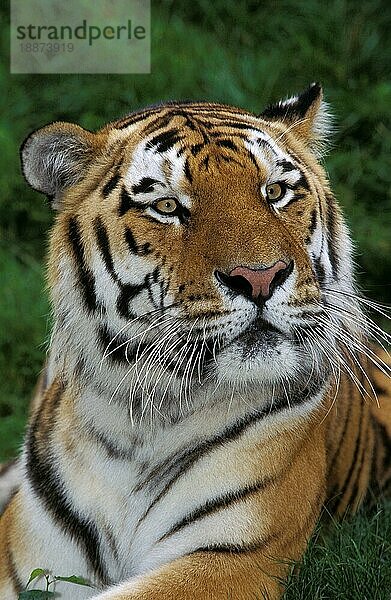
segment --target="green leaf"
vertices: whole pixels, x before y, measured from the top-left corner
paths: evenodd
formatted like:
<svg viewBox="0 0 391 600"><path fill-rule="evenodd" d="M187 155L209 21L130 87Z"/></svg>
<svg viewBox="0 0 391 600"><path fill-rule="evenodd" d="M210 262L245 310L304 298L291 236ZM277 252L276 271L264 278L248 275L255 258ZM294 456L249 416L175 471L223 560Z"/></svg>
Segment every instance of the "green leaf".
<svg viewBox="0 0 391 600"><path fill-rule="evenodd" d="M27 588L30 583L35 579L46 574L46 572L44 569L40 568L35 568L31 573L28 581L26 587Z"/></svg>
<svg viewBox="0 0 391 600"><path fill-rule="evenodd" d="M24 591L20 593L19 592L18 600L50 600L51 598L55 598L59 595L54 592L50 591L36 590L27 590L29 591Z"/></svg>
<svg viewBox="0 0 391 600"><path fill-rule="evenodd" d="M67 577L59 576L55 576L55 580L67 582L83 586L92 587L92 585L85 579L79 576L74 575Z"/></svg>

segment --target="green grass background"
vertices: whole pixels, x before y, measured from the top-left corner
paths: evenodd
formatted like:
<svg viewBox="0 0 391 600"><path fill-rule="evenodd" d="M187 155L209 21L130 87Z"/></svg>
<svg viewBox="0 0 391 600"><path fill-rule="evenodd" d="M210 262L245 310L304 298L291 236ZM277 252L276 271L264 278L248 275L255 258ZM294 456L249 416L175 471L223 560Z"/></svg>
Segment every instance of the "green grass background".
<svg viewBox="0 0 391 600"><path fill-rule="evenodd" d="M204 99L236 104L259 113L270 102L305 88L312 81L321 81L337 121L333 149L325 161L336 194L343 206L357 244L356 259L360 284L369 296L390 303L391 243L391 161L390 105L391 6L388 0L329 0L276 1L196 0L190 2L152 1L152 73L148 75L9 75L8 10L0 8L2 61L0 65L1 103L0 143L1 151L0 191L0 461L13 457L20 447L29 399L43 360L49 329L48 323L49 307L44 289L43 266L47 234L52 216L44 198L27 187L20 173L18 150L23 138L33 129L56 119L73 121L92 129L146 104L169 99ZM391 598L391 508L384 505L375 516L365 514L334 529L311 544L298 577L292 577L287 594L288 599L354 599L383 600Z"/></svg>

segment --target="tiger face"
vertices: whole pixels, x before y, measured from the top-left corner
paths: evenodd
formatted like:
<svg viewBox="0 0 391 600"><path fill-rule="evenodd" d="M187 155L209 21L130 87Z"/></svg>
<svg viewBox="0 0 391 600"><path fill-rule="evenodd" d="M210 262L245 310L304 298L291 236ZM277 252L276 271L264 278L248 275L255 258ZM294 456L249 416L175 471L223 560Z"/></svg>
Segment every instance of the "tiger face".
<svg viewBox="0 0 391 600"><path fill-rule="evenodd" d="M306 400L309 384L315 389L327 380L336 348L335 331L343 326L341 312L333 319L325 311L328 295L335 289L350 291L352 286L350 244L346 228L318 159L327 134L328 117L320 86L315 83L301 95L271 106L260 116L224 105L204 103L167 104L147 109L110 124L95 134L71 124L54 123L30 135L22 149L24 175L34 188L50 196L59 211L51 239L49 280L57 319L54 337L59 339L53 361L62 362L87 381L109 391L113 399L146 404L147 397L160 415L177 402L189 404L231 388L254 390L257 405L264 408L288 395Z"/></svg>

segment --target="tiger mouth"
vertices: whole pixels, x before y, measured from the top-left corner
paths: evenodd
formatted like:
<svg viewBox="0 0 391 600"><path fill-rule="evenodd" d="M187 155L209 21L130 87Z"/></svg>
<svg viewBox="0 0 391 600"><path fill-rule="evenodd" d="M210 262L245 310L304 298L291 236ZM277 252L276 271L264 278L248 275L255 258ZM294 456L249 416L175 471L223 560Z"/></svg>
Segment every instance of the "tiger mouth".
<svg viewBox="0 0 391 600"><path fill-rule="evenodd" d="M247 356L257 353L261 349L273 348L281 338L286 336L283 332L259 316L253 321L250 324L234 341L239 342Z"/></svg>

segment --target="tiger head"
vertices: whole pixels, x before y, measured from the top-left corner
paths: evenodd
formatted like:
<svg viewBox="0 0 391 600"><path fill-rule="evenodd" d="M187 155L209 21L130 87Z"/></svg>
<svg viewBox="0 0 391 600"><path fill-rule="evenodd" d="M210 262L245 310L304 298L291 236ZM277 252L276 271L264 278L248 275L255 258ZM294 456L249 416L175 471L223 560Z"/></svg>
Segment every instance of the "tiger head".
<svg viewBox="0 0 391 600"><path fill-rule="evenodd" d="M334 314L326 309L334 295L352 292L351 246L347 230L319 160L329 132L330 120L319 84L312 84L304 93L268 107L260 116L229 106L202 102L170 103L150 107L114 122L94 134L68 122L53 123L29 135L22 148L23 171L30 186L50 197L58 212L50 241L49 280L55 312L52 369L62 368L109 391L112 397L128 398L130 389L154 398L161 410L184 393L193 399L204 390L253 389L263 406L270 401L272 389L304 390L310 381L316 387L325 381L336 353L338 332L345 327L342 310Z"/></svg>

